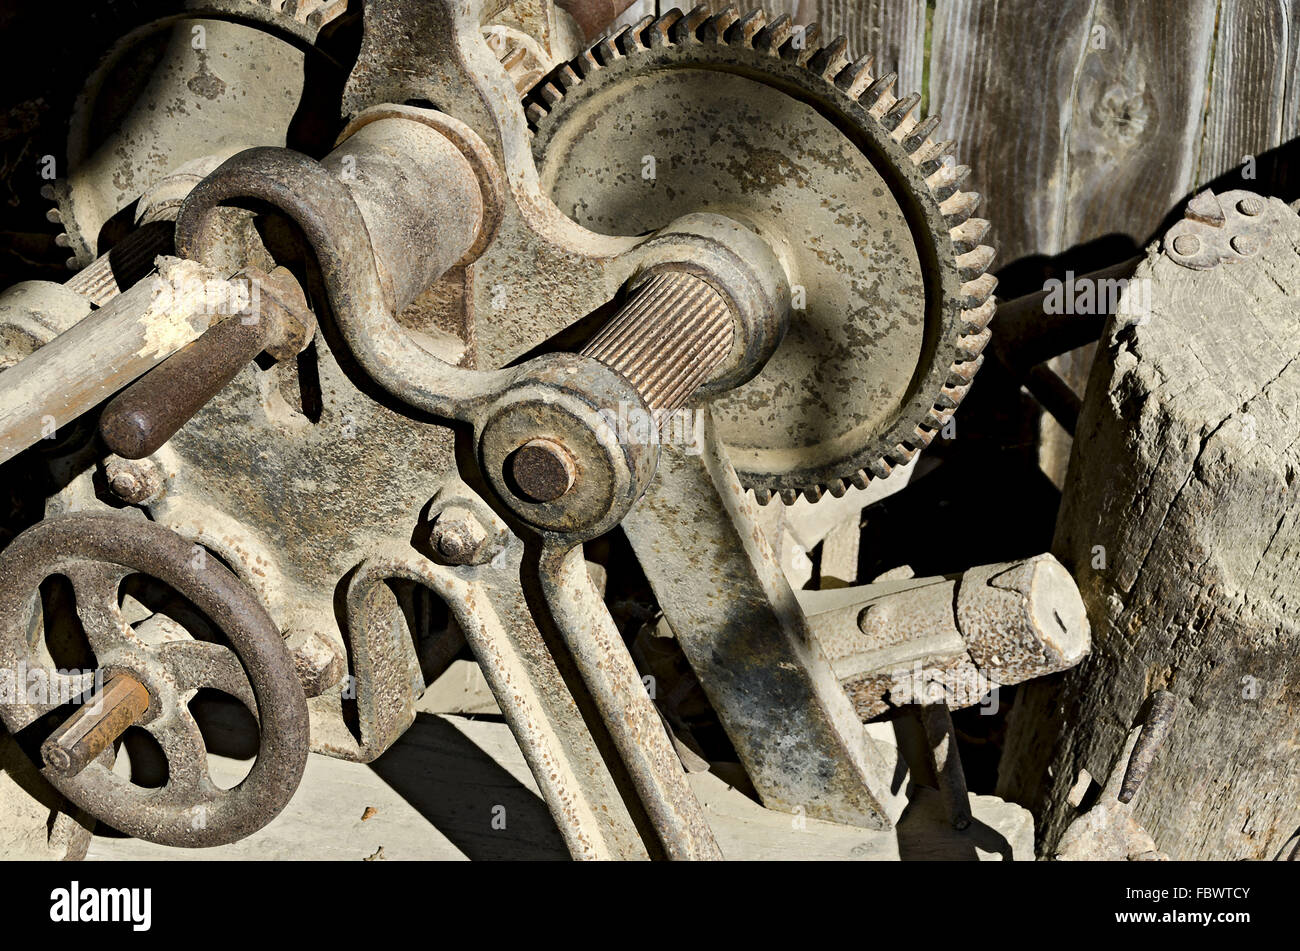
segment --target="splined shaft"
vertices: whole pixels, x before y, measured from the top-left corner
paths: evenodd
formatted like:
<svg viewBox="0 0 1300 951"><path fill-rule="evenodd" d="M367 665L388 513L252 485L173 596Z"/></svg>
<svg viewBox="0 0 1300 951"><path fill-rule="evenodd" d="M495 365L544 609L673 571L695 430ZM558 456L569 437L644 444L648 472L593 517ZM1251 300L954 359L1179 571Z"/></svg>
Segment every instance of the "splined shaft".
<svg viewBox="0 0 1300 951"><path fill-rule="evenodd" d="M693 394L730 355L736 333L727 300L705 281L686 271L663 271L638 287L628 303L581 351L624 376L651 409L658 424L688 401Z"/></svg>

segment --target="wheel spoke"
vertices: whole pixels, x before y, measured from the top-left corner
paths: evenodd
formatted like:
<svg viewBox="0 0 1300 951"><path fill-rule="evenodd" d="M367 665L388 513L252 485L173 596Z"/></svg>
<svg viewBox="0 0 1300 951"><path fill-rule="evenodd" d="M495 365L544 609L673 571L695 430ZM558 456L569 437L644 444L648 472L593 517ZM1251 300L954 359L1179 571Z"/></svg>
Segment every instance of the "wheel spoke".
<svg viewBox="0 0 1300 951"><path fill-rule="evenodd" d="M156 655L179 692L184 693L206 687L222 691L240 700L255 717L258 710L249 679L237 655L227 647L207 641L186 640L166 643L156 649Z"/></svg>
<svg viewBox="0 0 1300 951"><path fill-rule="evenodd" d="M64 572L72 584L76 602L76 611L91 647L97 655L110 650L126 641L136 641L135 636L120 609L119 590L122 580L131 573L129 569L114 564L101 562L76 562L67 566Z"/></svg>
<svg viewBox="0 0 1300 951"><path fill-rule="evenodd" d="M158 742L167 761L168 778L162 794L170 801L184 803L209 801L217 789L209 777L206 745L197 723L186 707L180 707L169 712L158 720L144 727Z"/></svg>

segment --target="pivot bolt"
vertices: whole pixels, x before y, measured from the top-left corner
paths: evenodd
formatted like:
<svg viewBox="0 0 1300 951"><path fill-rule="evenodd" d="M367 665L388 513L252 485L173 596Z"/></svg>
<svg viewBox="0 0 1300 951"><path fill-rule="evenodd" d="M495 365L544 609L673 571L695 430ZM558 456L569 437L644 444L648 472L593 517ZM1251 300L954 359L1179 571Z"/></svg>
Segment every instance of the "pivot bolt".
<svg viewBox="0 0 1300 951"><path fill-rule="evenodd" d="M1241 234L1231 238L1231 244L1234 250L1243 255L1251 255L1259 251L1260 247L1260 243L1255 236L1248 234Z"/></svg>
<svg viewBox="0 0 1300 951"><path fill-rule="evenodd" d="M432 529L432 541L439 554L450 564L463 565L474 563L487 541L487 532L477 517L468 509L457 506L450 506L438 514Z"/></svg>
<svg viewBox="0 0 1300 951"><path fill-rule="evenodd" d="M576 465L571 455L565 447L554 441L542 437L528 441L512 454L509 461L511 476L518 495L528 501L539 503L552 502L566 494L576 481Z"/></svg>
<svg viewBox="0 0 1300 951"><path fill-rule="evenodd" d="M151 459L130 460L111 455L104 463L104 473L109 486L117 497L130 504L143 505L156 501L164 492L165 480L161 467Z"/></svg>
<svg viewBox="0 0 1300 951"><path fill-rule="evenodd" d="M1178 236L1174 239L1173 246L1174 251L1180 255L1185 256L1191 256L1196 254L1200 248L1200 241L1195 235L1189 234L1183 234Z"/></svg>

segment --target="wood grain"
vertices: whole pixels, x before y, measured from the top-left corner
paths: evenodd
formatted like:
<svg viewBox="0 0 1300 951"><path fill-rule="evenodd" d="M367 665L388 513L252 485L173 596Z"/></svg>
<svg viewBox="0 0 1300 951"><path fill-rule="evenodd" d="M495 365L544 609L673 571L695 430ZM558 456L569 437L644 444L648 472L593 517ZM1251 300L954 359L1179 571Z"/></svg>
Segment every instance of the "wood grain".
<svg viewBox="0 0 1300 951"><path fill-rule="evenodd" d="M1082 769L1098 779L1113 773L1129 728L1142 720L1144 706L1155 689L1169 689L1179 700L1177 719L1135 801L1135 814L1163 852L1182 860L1272 859L1300 826L1300 723L1294 714L1300 693L1300 582L1294 569L1300 553L1300 500L1292 484L1300 465L1294 422L1300 399L1300 317L1293 303L1300 291L1300 220L1275 198L1273 211L1282 230L1267 253L1207 270L1184 269L1162 255L1143 263L1136 274L1151 285L1151 316L1135 323L1117 319L1101 348L1084 407L1053 549L1077 580L1092 623L1093 651L1059 683L1030 683L1017 698L1000 772L998 793L1032 808L1040 818L1040 849L1046 852L1076 814L1068 796Z"/></svg>
<svg viewBox="0 0 1300 951"><path fill-rule="evenodd" d="M1119 230L1144 242L1193 186L1215 21L1214 0L1183 3L1164 0L1134 4L1118 0L1098 0L1076 80L1068 129L1066 196L1058 250ZM1104 48L1093 48L1098 38Z"/></svg>
<svg viewBox="0 0 1300 951"><path fill-rule="evenodd" d="M1030 253L1054 251L1062 246L1069 124L1074 83L1091 19L1088 3L1047 5L1019 0L990 4L980 0L938 0L933 16L929 98L930 108L944 117L939 136L956 139L956 158L974 169L970 184L985 197L980 214L994 223L993 236L1002 265Z"/></svg>

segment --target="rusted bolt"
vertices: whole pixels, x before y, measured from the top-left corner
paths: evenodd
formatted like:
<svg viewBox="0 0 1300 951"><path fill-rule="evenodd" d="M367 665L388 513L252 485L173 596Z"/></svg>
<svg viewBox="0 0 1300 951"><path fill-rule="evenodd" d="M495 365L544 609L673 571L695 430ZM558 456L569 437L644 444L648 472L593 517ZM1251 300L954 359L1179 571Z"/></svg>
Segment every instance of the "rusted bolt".
<svg viewBox="0 0 1300 951"><path fill-rule="evenodd" d="M530 501L542 503L554 501L567 493L576 481L576 466L572 457L565 447L551 440L538 438L530 440L513 453L510 458L511 476L520 496Z"/></svg>
<svg viewBox="0 0 1300 951"><path fill-rule="evenodd" d="M119 673L113 676L61 727L50 736L41 747L42 758L49 768L65 777L76 776L146 712L150 703L150 695L141 683L128 675Z"/></svg>
<svg viewBox="0 0 1300 951"><path fill-rule="evenodd" d="M1250 196L1239 201L1237 207L1239 212L1244 215L1251 216L1256 216L1260 214L1265 210L1266 204L1263 198L1256 196Z"/></svg>
<svg viewBox="0 0 1300 951"><path fill-rule="evenodd" d="M1247 234L1242 234L1233 237L1231 240L1231 245L1236 252L1245 255L1251 255L1257 252L1260 246L1259 240L1256 236Z"/></svg>
<svg viewBox="0 0 1300 951"><path fill-rule="evenodd" d="M439 554L450 564L462 565L473 563L487 542L487 531L476 516L466 508L451 506L439 513L433 525L432 540Z"/></svg>
<svg viewBox="0 0 1300 951"><path fill-rule="evenodd" d="M1200 240L1195 235L1189 234L1178 235L1174 240L1173 248L1176 253L1185 256L1191 256L1196 254L1200 248Z"/></svg>
<svg viewBox="0 0 1300 951"><path fill-rule="evenodd" d="M165 478L161 467L151 459L130 460L114 455L105 460L104 471L107 483L117 497L130 504L143 505L158 500L165 490Z"/></svg>

